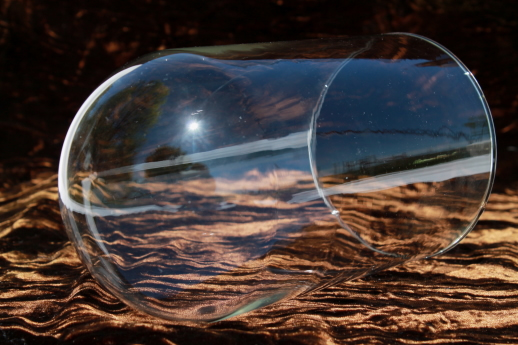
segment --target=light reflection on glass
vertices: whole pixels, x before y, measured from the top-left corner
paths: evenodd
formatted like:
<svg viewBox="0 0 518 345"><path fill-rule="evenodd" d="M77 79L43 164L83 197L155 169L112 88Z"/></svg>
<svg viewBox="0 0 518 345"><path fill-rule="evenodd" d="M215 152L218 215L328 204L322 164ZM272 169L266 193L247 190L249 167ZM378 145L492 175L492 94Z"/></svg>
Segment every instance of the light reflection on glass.
<svg viewBox="0 0 518 345"><path fill-rule="evenodd" d="M200 127L199 123L195 121L193 121L188 124L188 129L191 131L197 131Z"/></svg>

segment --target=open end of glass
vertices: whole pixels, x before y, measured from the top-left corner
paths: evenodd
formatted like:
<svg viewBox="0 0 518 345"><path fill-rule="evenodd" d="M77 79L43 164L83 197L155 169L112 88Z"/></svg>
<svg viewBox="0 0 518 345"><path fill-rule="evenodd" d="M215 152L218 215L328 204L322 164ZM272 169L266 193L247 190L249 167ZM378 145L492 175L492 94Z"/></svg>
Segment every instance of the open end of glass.
<svg viewBox="0 0 518 345"><path fill-rule="evenodd" d="M346 59L330 78L315 113L309 147L313 170L320 193L340 223L369 248L384 254L405 258L419 258L437 255L451 249L473 228L487 201L493 183L496 157L494 128L488 105L472 73L450 52L439 44L421 36L406 34L389 34L374 38L366 45L368 49L359 50ZM401 54L384 56L385 52L395 50Z"/></svg>

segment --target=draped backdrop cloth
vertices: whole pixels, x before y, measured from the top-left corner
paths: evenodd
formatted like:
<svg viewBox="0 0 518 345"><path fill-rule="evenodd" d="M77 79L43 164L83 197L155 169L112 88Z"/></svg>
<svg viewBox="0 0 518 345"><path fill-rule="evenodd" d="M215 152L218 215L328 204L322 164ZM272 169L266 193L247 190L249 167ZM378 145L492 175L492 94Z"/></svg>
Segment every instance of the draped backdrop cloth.
<svg viewBox="0 0 518 345"><path fill-rule="evenodd" d="M459 2L373 1L347 6L348 11L337 11L335 2L273 1L253 6L217 0L205 6L198 2L171 5L160 2L135 1L128 7L125 2L114 1L106 9L96 3L49 5L42 1L11 0L0 5L0 143L2 147L0 154L0 344L368 344L497 344L518 343L518 141L516 65L518 34L515 9L497 1L487 7L476 1ZM371 34L382 31L409 31L432 37L452 50L473 70L486 95L495 119L499 153L495 188L484 213L475 229L454 249L436 258L408 263L361 279L343 283L275 304L223 321L208 324L166 321L142 313L127 306L98 284L82 264L66 235L58 204L57 167L60 148L67 128L81 103L106 76L127 61L152 50L186 46L322 37L343 34Z"/></svg>

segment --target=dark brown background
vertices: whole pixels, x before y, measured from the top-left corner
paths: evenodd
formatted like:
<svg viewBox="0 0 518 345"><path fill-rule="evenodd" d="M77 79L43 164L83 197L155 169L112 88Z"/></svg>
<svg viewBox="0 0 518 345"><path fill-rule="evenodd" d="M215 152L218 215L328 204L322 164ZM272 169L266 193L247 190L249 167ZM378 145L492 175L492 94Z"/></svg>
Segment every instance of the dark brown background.
<svg viewBox="0 0 518 345"><path fill-rule="evenodd" d="M235 1L228 0L152 1L139 0L81 1L2 0L0 7L0 343L25 344L73 343L78 344L308 344L371 343L518 343L518 64L518 11L511 1L456 0L344 1L289 0ZM485 93L494 116L498 141L498 168L494 191L486 212L476 228L457 248L437 259L413 263L364 279L348 283L225 321L207 325L166 322L133 311L96 284L78 260L65 235L58 208L56 174L61 146L68 127L77 109L98 84L124 63L146 53L167 48L370 34L392 31L406 31L428 36L449 48L472 70Z"/></svg>

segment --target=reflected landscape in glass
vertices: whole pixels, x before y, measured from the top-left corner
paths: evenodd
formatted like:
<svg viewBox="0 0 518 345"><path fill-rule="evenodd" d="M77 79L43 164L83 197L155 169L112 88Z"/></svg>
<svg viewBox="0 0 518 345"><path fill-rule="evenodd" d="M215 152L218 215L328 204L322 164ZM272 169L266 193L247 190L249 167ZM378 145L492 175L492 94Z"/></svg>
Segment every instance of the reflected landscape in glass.
<svg viewBox="0 0 518 345"><path fill-rule="evenodd" d="M448 50L425 38L408 34L388 34L364 37L165 50L147 56L129 64L102 84L86 101L74 119L64 144L59 171L59 190L63 218L70 237L83 261L98 281L125 302L148 313L168 319L210 321L228 318L283 299L390 267L406 261L437 255L451 248L471 230L484 207L492 185L495 160L495 141L492 121L487 104L472 74Z"/></svg>

